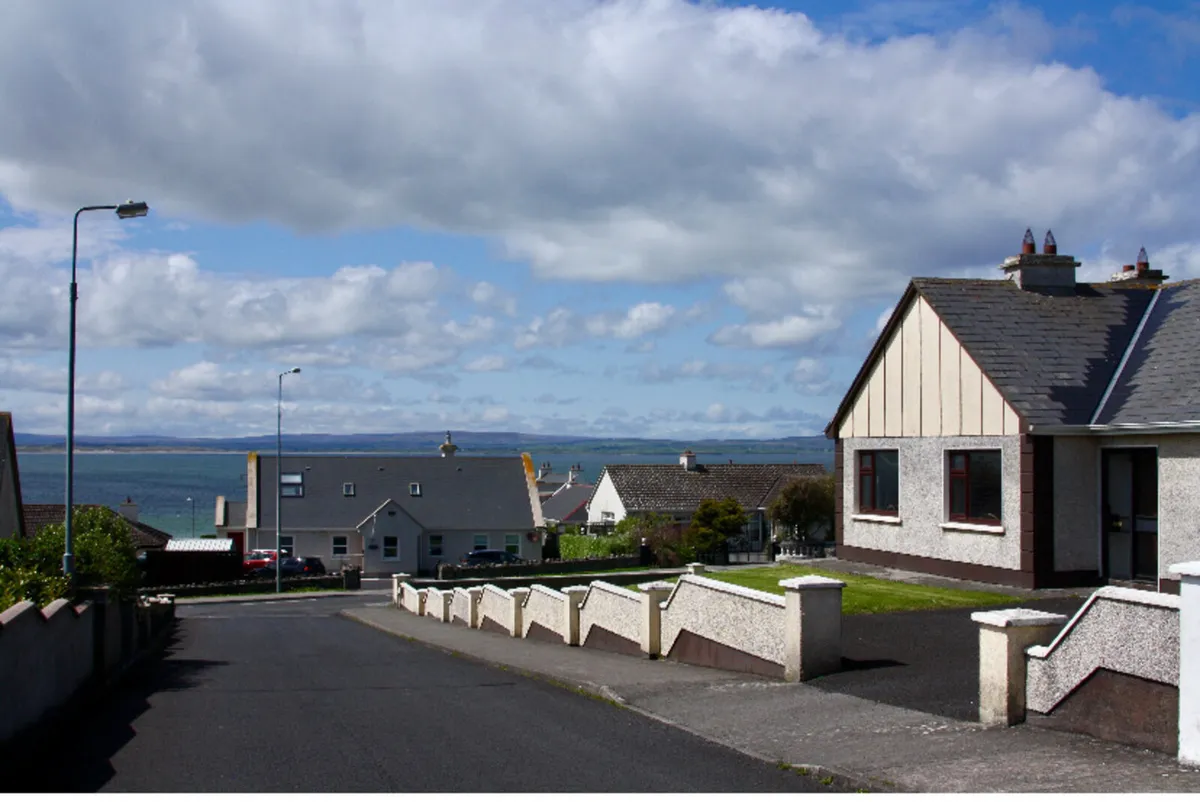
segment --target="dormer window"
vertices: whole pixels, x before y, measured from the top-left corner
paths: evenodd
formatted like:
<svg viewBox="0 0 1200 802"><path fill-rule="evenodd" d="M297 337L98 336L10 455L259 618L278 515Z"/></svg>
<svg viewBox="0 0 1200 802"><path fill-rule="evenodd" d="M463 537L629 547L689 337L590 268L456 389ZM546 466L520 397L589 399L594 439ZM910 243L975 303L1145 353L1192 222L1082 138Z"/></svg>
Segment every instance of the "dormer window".
<svg viewBox="0 0 1200 802"><path fill-rule="evenodd" d="M351 482L343 483L343 497L355 497L355 484Z"/></svg>
<svg viewBox="0 0 1200 802"><path fill-rule="evenodd" d="M409 492L410 496L415 497L420 497L422 494L421 486L420 483L414 482L409 484Z"/></svg>

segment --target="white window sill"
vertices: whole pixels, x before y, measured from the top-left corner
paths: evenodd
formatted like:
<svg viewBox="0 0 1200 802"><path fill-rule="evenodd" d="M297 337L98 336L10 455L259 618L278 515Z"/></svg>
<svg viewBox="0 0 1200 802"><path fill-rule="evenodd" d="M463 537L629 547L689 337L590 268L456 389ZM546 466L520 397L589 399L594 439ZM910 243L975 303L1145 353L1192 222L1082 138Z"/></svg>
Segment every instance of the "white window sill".
<svg viewBox="0 0 1200 802"><path fill-rule="evenodd" d="M902 519L897 516L890 516L870 514L853 514L850 519L860 522L878 523L892 525L902 525Z"/></svg>
<svg viewBox="0 0 1200 802"><path fill-rule="evenodd" d="M1005 531L1004 525L995 525L975 524L960 522L946 522L939 525L945 531L979 534L1004 535Z"/></svg>

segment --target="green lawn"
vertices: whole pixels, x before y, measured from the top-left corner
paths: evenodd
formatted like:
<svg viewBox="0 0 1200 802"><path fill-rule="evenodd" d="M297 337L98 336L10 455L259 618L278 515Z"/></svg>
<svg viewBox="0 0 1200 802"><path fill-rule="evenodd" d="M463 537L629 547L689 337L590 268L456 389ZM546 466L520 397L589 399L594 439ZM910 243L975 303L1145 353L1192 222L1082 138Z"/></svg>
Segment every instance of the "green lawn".
<svg viewBox="0 0 1200 802"><path fill-rule="evenodd" d="M791 565L779 565L707 573L709 578L779 595L784 591L778 584L779 580L806 575L818 575L846 581L842 602L843 613L849 615L931 609L992 606L1022 601L1020 597L998 593L950 589L885 580L860 575L820 570Z"/></svg>

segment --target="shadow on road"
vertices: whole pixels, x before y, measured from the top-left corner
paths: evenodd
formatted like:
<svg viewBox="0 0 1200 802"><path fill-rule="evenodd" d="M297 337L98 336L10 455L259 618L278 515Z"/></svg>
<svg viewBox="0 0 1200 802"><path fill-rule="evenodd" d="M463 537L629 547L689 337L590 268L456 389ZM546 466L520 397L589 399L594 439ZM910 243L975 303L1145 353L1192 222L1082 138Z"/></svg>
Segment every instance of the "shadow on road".
<svg viewBox="0 0 1200 802"><path fill-rule="evenodd" d="M155 694L197 687L206 673L225 662L175 658L181 634L176 630L161 654L151 654L108 689L94 691L45 724L24 743L15 745L0 763L0 792L92 792L100 790L115 774L110 759L137 735L135 721L150 708L150 700Z"/></svg>

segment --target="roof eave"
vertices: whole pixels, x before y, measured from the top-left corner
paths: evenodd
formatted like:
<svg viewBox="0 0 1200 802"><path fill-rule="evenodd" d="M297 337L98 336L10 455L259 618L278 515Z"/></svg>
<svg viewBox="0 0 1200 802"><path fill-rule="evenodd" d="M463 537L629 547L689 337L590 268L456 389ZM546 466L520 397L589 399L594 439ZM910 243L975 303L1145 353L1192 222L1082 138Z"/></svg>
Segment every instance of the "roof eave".
<svg viewBox="0 0 1200 802"><path fill-rule="evenodd" d="M1129 424L1046 425L1036 425L1029 427L1029 434L1036 435L1071 436L1110 435L1118 436L1127 435L1200 433L1200 420L1174 422L1170 421Z"/></svg>

